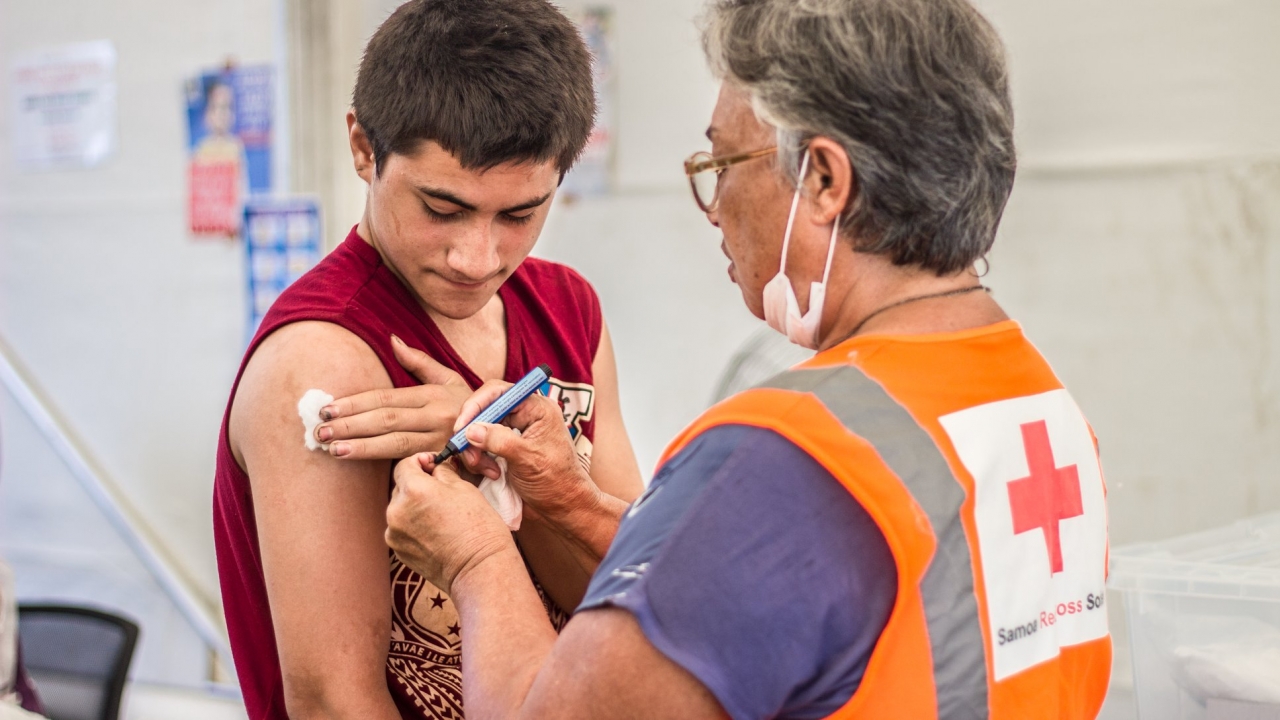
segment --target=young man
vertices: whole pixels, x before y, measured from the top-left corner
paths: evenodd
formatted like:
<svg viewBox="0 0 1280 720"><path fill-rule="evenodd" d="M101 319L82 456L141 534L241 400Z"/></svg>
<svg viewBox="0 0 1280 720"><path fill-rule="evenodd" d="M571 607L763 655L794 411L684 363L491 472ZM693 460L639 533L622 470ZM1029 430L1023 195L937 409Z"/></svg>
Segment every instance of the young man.
<svg viewBox="0 0 1280 720"><path fill-rule="evenodd" d="M369 184L365 214L341 246L280 297L248 349L224 421L215 486L215 529L225 613L246 706L252 718L461 718L460 621L450 599L391 555L383 539L392 458L443 447L469 389L492 378L516 379L541 362L552 367L551 395L567 398L565 418L578 439L576 449L602 491L630 501L640 490L639 472L620 419L613 354L594 292L578 274L557 264L526 258L536 241L558 184L583 147L595 113L588 53L572 24L545 0L414 0L399 8L373 36L363 57L347 122L355 170ZM557 627L581 597L593 567L532 514L527 512L516 536ZM330 444L329 454L305 449L297 402L312 387L344 399L325 409L317 439Z"/></svg>

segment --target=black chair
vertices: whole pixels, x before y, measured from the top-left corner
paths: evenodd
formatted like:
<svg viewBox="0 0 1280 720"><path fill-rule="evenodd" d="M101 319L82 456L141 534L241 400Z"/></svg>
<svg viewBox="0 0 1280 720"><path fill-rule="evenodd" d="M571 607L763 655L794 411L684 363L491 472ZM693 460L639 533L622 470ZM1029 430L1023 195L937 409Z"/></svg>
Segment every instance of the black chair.
<svg viewBox="0 0 1280 720"><path fill-rule="evenodd" d="M117 720L122 696L140 628L130 620L106 612L81 607L54 605L18 605L18 624L26 668L33 681L50 720Z"/></svg>

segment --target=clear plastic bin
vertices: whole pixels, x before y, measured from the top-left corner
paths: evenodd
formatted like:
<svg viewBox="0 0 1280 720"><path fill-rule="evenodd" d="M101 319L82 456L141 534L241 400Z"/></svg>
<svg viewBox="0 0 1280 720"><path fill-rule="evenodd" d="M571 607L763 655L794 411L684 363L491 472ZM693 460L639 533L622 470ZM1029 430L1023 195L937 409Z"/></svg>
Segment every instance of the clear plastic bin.
<svg viewBox="0 0 1280 720"><path fill-rule="evenodd" d="M1112 549L1109 588L1122 593L1129 624L1135 696L1140 720L1230 720L1234 718L1280 718L1280 513L1240 521L1228 527L1162 541Z"/></svg>

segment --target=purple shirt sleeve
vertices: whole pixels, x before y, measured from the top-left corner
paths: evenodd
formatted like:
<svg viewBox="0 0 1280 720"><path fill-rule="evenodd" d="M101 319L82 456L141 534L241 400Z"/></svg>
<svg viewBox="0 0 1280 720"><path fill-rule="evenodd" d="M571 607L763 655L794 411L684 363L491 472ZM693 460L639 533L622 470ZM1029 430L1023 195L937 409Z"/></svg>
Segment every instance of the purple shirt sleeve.
<svg viewBox="0 0 1280 720"><path fill-rule="evenodd" d="M15 683L15 691L19 698L20 706L27 711L41 715L46 713L33 682L27 673L22 662L22 651L20 642L17 651L17 663Z"/></svg>
<svg viewBox="0 0 1280 720"><path fill-rule="evenodd" d="M767 429L728 425L704 432L664 466L625 516L613 545L593 578L579 612L610 605L633 613L647 639L663 654L699 679L733 718L822 718L846 704L855 692L896 599L896 566L879 528L853 496L818 463L790 441Z"/></svg>

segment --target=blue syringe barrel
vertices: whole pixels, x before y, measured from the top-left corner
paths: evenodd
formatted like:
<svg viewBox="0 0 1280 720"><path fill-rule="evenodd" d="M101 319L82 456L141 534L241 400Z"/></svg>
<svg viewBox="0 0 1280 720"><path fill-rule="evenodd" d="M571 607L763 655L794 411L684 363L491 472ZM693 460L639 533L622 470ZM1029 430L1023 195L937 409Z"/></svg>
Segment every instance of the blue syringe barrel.
<svg viewBox="0 0 1280 720"><path fill-rule="evenodd" d="M450 457L464 451L470 444L466 437L466 431L473 423L484 423L488 424L501 422L511 411L535 392L550 378L550 367L545 364L540 364L521 379L481 412L449 440L444 450L435 457L435 463L439 464Z"/></svg>

